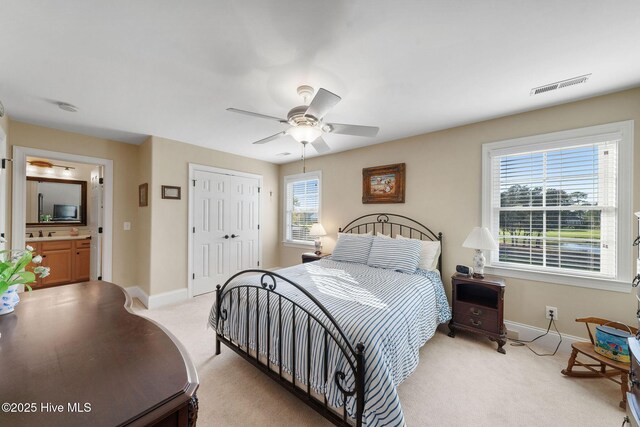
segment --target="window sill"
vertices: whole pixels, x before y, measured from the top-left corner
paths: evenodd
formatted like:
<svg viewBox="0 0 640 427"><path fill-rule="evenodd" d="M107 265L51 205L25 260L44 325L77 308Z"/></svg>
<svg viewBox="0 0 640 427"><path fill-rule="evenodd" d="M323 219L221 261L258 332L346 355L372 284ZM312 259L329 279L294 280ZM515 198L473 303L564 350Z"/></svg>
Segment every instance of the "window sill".
<svg viewBox="0 0 640 427"><path fill-rule="evenodd" d="M508 268L507 267L485 266L485 273L501 276L557 284L587 288L626 293L630 292L632 288L630 281L628 282L616 280L610 280L586 277L559 274Z"/></svg>
<svg viewBox="0 0 640 427"><path fill-rule="evenodd" d="M305 249L314 248L316 243L312 242L306 243L300 242L283 241L282 244L287 247L300 248Z"/></svg>

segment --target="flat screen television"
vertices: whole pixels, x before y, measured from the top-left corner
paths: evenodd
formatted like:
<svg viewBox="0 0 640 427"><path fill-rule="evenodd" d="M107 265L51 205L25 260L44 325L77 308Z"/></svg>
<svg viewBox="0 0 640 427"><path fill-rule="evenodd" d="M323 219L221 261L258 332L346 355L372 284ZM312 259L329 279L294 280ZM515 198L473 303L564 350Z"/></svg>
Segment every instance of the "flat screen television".
<svg viewBox="0 0 640 427"><path fill-rule="evenodd" d="M53 221L79 221L79 209L77 205L55 204L53 206Z"/></svg>

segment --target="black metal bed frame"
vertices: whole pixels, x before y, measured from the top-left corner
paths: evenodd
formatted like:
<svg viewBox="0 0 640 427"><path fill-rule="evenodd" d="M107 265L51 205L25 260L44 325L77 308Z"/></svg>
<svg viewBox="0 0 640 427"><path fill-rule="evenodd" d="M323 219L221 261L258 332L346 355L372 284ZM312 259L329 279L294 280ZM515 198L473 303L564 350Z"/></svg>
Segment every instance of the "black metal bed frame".
<svg viewBox="0 0 640 427"><path fill-rule="evenodd" d="M312 294L300 285L274 272L258 269L250 269L239 272L226 281L223 286L216 285L216 356L221 352L220 344L223 343L252 364L334 424L340 426L352 426L361 427L364 409L365 379L365 368L364 345L361 341L354 346L329 312ZM333 380L342 395L342 416L328 404L326 389L322 399L315 396L311 389L311 326L314 321L323 331L323 365L322 369L324 384L328 384L328 343L333 343L346 359L346 372L350 370L355 380L352 388L344 389L342 382L348 376L342 371L336 371ZM409 233L405 237L434 240L438 240L442 245L442 233L435 234L429 228L414 220L405 216L385 213L362 215L338 230L344 233L361 233L364 226L364 232L388 232L392 235ZM234 341L231 336L224 336L224 324L229 314L222 304L225 298L229 298L229 311L233 309L234 295L236 304L240 305L240 296L245 296L246 332L246 345ZM290 304L292 309L291 380L282 374L282 300ZM321 319L289 298L276 292L278 284L292 286L305 295L318 308L326 319ZM297 355L296 341L296 311L306 313L306 326L307 340L307 350L301 355ZM260 297L261 293L266 299L267 352L265 361L261 361L259 340L260 334ZM249 333L249 296L255 292L255 335L255 355L252 354ZM304 357L306 352L306 389L296 382L296 356ZM228 286L235 278L246 274L261 274L259 286L248 284ZM271 349L271 323L278 328L278 348ZM349 417L347 409L347 397L355 397L355 418ZM277 321L272 318L270 301L277 298L278 304ZM272 351L277 351L277 364L271 362ZM441 255L437 264L440 270L442 261ZM396 218L401 222L389 221Z"/></svg>

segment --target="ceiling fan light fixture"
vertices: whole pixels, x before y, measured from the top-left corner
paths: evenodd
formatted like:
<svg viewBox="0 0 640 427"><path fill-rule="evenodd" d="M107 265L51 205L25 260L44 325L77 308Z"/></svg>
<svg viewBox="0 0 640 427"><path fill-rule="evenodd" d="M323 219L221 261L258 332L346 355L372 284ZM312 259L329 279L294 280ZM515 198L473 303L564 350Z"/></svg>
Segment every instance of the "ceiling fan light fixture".
<svg viewBox="0 0 640 427"><path fill-rule="evenodd" d="M309 143L315 141L318 137L322 135L323 131L317 127L303 125L299 125L290 128L287 133L300 143L305 142Z"/></svg>

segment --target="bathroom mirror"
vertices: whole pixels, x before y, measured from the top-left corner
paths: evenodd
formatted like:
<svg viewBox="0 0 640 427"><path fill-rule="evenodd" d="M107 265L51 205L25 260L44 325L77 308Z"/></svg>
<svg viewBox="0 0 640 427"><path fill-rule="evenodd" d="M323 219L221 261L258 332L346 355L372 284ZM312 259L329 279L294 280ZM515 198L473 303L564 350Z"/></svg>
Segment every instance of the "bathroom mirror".
<svg viewBox="0 0 640 427"><path fill-rule="evenodd" d="M26 188L26 226L86 226L87 181L82 181L35 177L27 177Z"/></svg>

